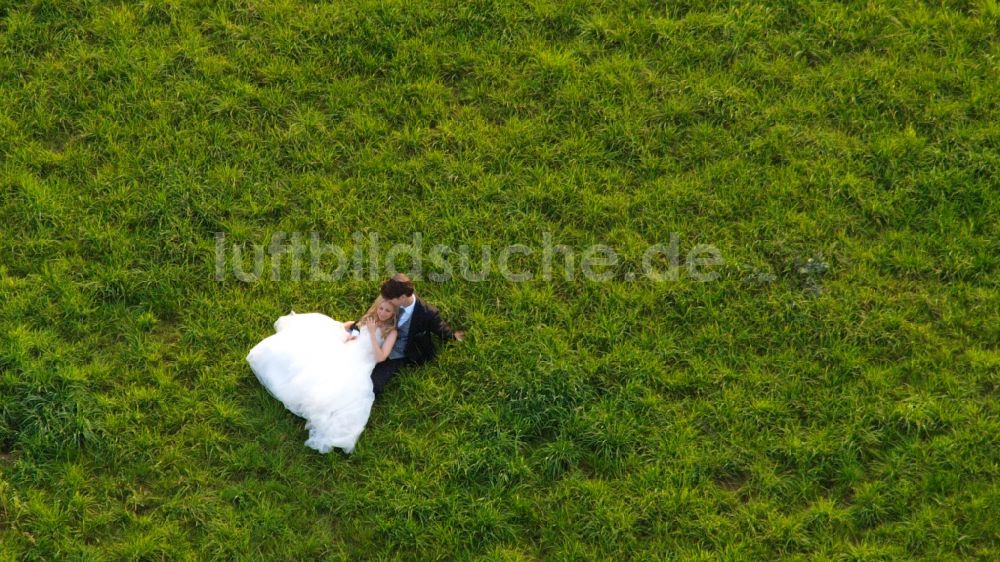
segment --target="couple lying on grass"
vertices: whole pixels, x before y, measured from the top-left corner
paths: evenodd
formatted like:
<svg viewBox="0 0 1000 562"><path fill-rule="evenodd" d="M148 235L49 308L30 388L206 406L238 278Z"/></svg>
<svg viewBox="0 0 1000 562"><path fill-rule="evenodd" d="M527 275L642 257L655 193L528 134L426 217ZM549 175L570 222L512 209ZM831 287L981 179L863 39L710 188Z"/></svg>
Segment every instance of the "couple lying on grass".
<svg viewBox="0 0 1000 562"><path fill-rule="evenodd" d="M416 296L412 282L405 274L398 274L382 283L379 297L359 321L339 322L319 313L291 314L279 318L274 324L276 333L257 344L246 357L251 368L265 388L291 412L306 419L309 437L305 445L325 453L336 447L348 453L352 451L367 422L373 402L401 367L408 364L421 364L433 358L436 351L432 334L444 341L464 339L464 331L453 332L436 309Z"/></svg>

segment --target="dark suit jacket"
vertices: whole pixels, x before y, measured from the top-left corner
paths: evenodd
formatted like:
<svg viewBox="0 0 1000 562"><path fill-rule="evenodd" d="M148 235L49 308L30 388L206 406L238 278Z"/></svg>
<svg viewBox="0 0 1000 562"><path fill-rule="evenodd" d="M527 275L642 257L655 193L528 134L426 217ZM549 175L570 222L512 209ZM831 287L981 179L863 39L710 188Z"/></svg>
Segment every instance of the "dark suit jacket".
<svg viewBox="0 0 1000 562"><path fill-rule="evenodd" d="M448 323L442 319L438 310L418 297L414 306L410 322L407 344L404 353L409 360L419 364L433 359L436 354L436 348L432 335L436 335L441 341L449 341L455 339L454 334Z"/></svg>

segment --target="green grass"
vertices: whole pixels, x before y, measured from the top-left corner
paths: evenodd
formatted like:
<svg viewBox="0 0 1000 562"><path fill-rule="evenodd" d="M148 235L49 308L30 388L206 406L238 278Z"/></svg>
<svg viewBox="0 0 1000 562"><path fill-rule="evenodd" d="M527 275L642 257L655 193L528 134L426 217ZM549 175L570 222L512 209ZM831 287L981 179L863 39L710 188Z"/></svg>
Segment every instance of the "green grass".
<svg viewBox="0 0 1000 562"><path fill-rule="evenodd" d="M318 3L290 1L105 3L85 0L0 1L0 559L482 559L994 559L1000 556L1000 289L1000 197L996 176L1000 163L1000 8L996 1L886 2L462 2ZM606 242L622 255L614 280L425 281L418 290L470 337L424 368L405 371L378 404L353 456L320 455L304 447L304 425L261 389L243 358L289 308L355 318L376 293L377 280L346 278L339 282L213 279L214 233L225 232L229 243L266 243L276 231L316 233L347 248L352 230L400 242L420 231L428 245L540 245L543 232L576 249ZM627 280L648 245L667 241L677 231L682 252L700 243L714 244L727 260L715 282ZM810 256L830 265L823 275L797 269Z"/></svg>

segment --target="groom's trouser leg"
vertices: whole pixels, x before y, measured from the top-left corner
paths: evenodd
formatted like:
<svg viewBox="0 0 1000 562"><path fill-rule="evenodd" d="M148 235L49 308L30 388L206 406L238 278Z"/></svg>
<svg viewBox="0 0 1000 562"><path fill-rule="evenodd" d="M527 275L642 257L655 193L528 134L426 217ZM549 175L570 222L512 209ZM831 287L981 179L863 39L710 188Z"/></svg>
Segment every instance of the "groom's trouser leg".
<svg viewBox="0 0 1000 562"><path fill-rule="evenodd" d="M389 359L376 364L372 372L371 377L373 385L373 390L376 396L380 395L385 387L395 374L405 363L406 359Z"/></svg>

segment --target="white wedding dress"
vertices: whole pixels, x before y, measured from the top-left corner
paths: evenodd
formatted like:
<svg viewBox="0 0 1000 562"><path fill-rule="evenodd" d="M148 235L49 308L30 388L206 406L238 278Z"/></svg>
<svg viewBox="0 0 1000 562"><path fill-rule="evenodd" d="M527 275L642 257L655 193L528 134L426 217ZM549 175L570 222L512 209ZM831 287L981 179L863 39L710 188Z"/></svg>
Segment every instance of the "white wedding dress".
<svg viewBox="0 0 1000 562"><path fill-rule="evenodd" d="M351 453L368 420L374 397L370 376L375 363L375 355L367 327L361 328L361 334L353 341L345 341L348 335L342 323L319 313L297 314L293 312L276 320L274 325L276 332L259 343L248 354L247 361L262 385L291 412L305 419L309 437L304 444L324 454L335 447ZM380 346L383 341L381 330L376 330L376 339Z"/></svg>

